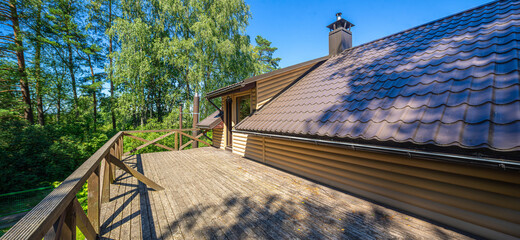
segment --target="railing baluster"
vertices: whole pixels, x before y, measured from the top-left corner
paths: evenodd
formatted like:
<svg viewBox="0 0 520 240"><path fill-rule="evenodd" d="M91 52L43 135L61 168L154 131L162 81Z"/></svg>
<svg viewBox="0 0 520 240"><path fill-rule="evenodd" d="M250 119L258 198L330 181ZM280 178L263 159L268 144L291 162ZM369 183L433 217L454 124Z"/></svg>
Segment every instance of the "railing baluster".
<svg viewBox="0 0 520 240"><path fill-rule="evenodd" d="M99 232L100 220L100 180L99 182L100 167L98 166L91 175L88 180L88 217L97 234Z"/></svg>

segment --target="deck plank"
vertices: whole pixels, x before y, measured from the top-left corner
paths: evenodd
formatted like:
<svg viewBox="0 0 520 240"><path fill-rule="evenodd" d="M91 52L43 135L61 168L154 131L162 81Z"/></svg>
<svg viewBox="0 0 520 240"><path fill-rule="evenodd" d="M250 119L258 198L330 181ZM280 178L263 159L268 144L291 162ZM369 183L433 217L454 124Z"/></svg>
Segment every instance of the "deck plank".
<svg viewBox="0 0 520 240"><path fill-rule="evenodd" d="M234 220L230 213L222 215L225 211L225 207L221 204L218 209L212 204L219 201L220 197L216 195L214 191L217 188L207 186L213 183L209 182L206 184L198 184L196 187L192 182L191 187L193 189L198 189L198 191L192 191L193 195L190 197L200 205L201 218L206 220L207 225L201 230L198 231L203 234L204 234L210 238L216 238L220 239L224 238L231 239L237 239L239 236L231 232L224 231L224 224L230 223ZM193 159L191 155L185 155L190 163L185 165L190 169L184 172L187 174L197 171L199 177L203 178L210 175L205 171L205 168L198 168L196 164L200 163L200 159Z"/></svg>
<svg viewBox="0 0 520 240"><path fill-rule="evenodd" d="M276 239L369 238L373 239L380 238L446 238L467 239L468 237L425 221L364 200L348 194L316 183L254 161L243 158L223 150L208 147L196 149L146 154L131 156L124 161L166 189L162 191L154 191L132 177L122 178L111 185L112 201L102 205L103 229L103 238L118 239ZM124 173L118 170L116 177Z"/></svg>
<svg viewBox="0 0 520 240"><path fill-rule="evenodd" d="M162 232L159 238L162 239L175 239L175 237L179 238L179 236L176 236L176 230L174 226L171 226L171 222L173 222L176 216L174 215L170 205L166 200L167 196L165 197L166 191L154 191L153 195L155 202L156 209L159 220L159 224L161 225ZM164 181L164 176L154 174L153 177L160 185L164 185L169 184ZM156 173L160 171L157 168L157 164L152 164L148 163L148 165L153 172ZM158 162L163 161L162 155L157 155L157 154L153 156L160 156L153 159L154 162ZM159 164L164 167L164 163Z"/></svg>
<svg viewBox="0 0 520 240"><path fill-rule="evenodd" d="M140 196L138 193L138 182L137 178L129 177L130 183L133 187L132 188L133 194L135 194L135 196L132 200L130 205L131 209L130 230L130 239L138 239L142 238L141 230L140 213ZM129 165L135 169L137 170L137 160L135 156L133 156L129 158Z"/></svg>
<svg viewBox="0 0 520 240"><path fill-rule="evenodd" d="M135 186L131 184L133 179L128 173L124 173L126 174L122 175L124 179L122 181L124 184L125 190L120 194L125 194L123 201L124 205L120 215L121 215L121 221L117 224L121 224L120 231L119 239L126 240L131 240L131 234L132 228L131 230L132 209L132 202L136 196L135 190ZM132 160L136 158L134 156L124 159L124 163L132 165Z"/></svg>

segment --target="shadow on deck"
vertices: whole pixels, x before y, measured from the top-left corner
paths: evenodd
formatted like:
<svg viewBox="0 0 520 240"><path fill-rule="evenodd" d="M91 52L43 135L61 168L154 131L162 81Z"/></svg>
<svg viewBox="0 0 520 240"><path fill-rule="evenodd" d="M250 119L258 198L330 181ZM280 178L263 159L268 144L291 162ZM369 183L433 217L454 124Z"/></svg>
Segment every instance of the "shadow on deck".
<svg viewBox="0 0 520 240"><path fill-rule="evenodd" d="M116 174L117 179L111 186L111 202L102 205L102 239L233 239L251 238L270 239L285 239L289 238L316 239L332 238L337 239L386 239L390 238L459 239L467 237L458 233L390 209L375 204L253 161L248 160L224 151L212 148L201 148L182 151L165 152L128 156L123 161L167 189L160 191L154 191L119 169Z"/></svg>

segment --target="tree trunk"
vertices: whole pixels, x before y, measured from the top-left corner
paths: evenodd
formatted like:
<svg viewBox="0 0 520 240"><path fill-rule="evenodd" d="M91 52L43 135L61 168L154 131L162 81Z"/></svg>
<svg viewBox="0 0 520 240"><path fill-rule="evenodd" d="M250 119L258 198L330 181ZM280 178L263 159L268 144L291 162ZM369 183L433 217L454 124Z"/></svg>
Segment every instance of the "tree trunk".
<svg viewBox="0 0 520 240"><path fill-rule="evenodd" d="M97 106L96 91L94 88L92 93L93 101L93 128L94 132L96 132L97 118ZM89 66L91 73L92 79L92 83L94 86L95 82L95 77L92 64L91 61L91 56L87 54Z"/></svg>
<svg viewBox="0 0 520 240"><path fill-rule="evenodd" d="M61 85L60 83L58 87L59 91L58 89L57 107L56 122L58 123L60 122L61 106L61 95L60 97L61 92L60 89L61 91Z"/></svg>
<svg viewBox="0 0 520 240"><path fill-rule="evenodd" d="M71 43L68 43L67 46L69 54L68 59L68 66L71 79L73 94L74 104L74 108L76 116L77 117L79 117L78 106L78 99L77 95L76 82L74 73L74 69L73 56Z"/></svg>
<svg viewBox="0 0 520 240"><path fill-rule="evenodd" d="M109 63L110 71L109 69L110 89L110 107L112 122L112 126L115 131L116 127L116 123L114 107L114 87L113 78L112 80L113 75L112 66L113 60L111 55L113 50L112 47L112 40L113 40L111 36L109 36ZM113 1L109 0L109 28L111 27L112 19L112 2Z"/></svg>
<svg viewBox="0 0 520 240"><path fill-rule="evenodd" d="M56 78L56 88L57 92L56 93L56 106L57 110L56 115L56 122L58 123L60 122L61 110L61 105L62 87L62 80L64 79L60 79L60 75L61 76L58 72L57 67L56 65L53 65Z"/></svg>
<svg viewBox="0 0 520 240"><path fill-rule="evenodd" d="M41 56L41 43L39 37L41 36L40 32L41 24L41 4L38 4L38 10L36 35L37 37L36 42L34 59L35 71L36 84L37 110L38 123L43 126L45 122L43 107L42 94L42 89L41 68L40 64Z"/></svg>
<svg viewBox="0 0 520 240"><path fill-rule="evenodd" d="M24 109L24 117L30 124L34 124L34 119L29 88L29 84L27 79L27 75L25 69L25 63L23 47L23 43L20 29L19 22L16 5L14 0L10 0L9 5L11 12L11 16L12 26L14 34L15 39L16 53L18 65L18 69L20 80L20 87L22 95L22 100L25 104Z"/></svg>
<svg viewBox="0 0 520 240"><path fill-rule="evenodd" d="M161 101L161 92L160 89L157 93L156 105L158 121L162 123L163 119L163 111Z"/></svg>

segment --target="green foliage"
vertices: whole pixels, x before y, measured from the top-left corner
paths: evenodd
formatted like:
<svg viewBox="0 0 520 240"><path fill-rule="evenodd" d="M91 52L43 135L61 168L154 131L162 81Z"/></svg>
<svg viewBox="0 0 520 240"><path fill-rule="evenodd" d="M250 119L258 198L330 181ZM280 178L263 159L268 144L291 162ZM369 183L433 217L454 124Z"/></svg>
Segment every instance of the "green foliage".
<svg viewBox="0 0 520 240"><path fill-rule="evenodd" d="M69 175L85 160L106 142L109 137L104 133L86 134L76 124L49 124L44 126L36 125L29 125L25 121L17 120L10 121L0 121L0 169L2 169L2 174L0 174L0 193L10 192L38 187L39 186L47 186L52 182L65 179Z"/></svg>
<svg viewBox="0 0 520 240"><path fill-rule="evenodd" d="M257 64L256 74L261 74L269 72L278 69L280 58L273 58L273 54L278 49L275 47L271 47L271 42L260 36L255 37L256 45L254 49L256 55L255 56L257 60Z"/></svg>
<svg viewBox="0 0 520 240"><path fill-rule="evenodd" d="M86 182L82 187L80 191L76 194L76 196L85 214L87 214L88 206L88 182Z"/></svg>
<svg viewBox="0 0 520 240"><path fill-rule="evenodd" d="M276 50L269 41L259 36L255 38L255 47L245 31L251 14L245 0L195 0L191 1L165 0L97 0L83 1L61 0L38 0L20 1L11 1L17 8L20 15L19 38L15 44L12 31L0 33L0 97L0 193L10 192L50 185L63 180L69 175L119 130L146 129L179 129L179 106L183 107L183 128L191 128L193 100L194 93L202 94L258 74L278 69L279 58L274 58L273 54ZM27 79L28 91L33 98L31 104L21 101L20 79ZM33 125L24 120L24 111L30 107L41 118L38 125ZM207 101L201 100L200 112L202 119L215 110ZM124 147L127 151L144 143L125 137ZM145 133L136 135L152 140L164 133ZM153 145L143 149L137 153L165 151ZM174 148L174 135L159 142ZM13 51L25 52L25 59L17 58ZM9 16L2 16L0 22L10 24ZM6 2L0 4L5 10L10 8ZM21 71L18 60L25 65L25 70ZM189 142L189 138L183 136L182 143Z"/></svg>

